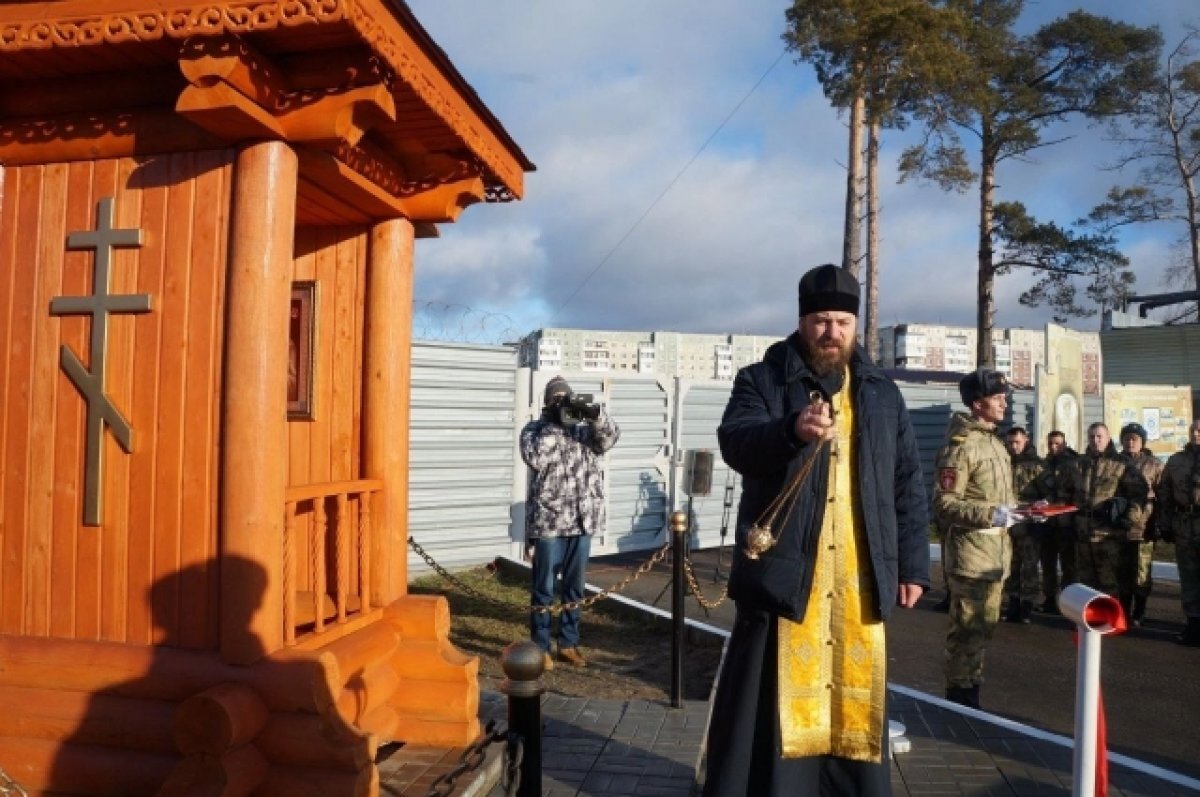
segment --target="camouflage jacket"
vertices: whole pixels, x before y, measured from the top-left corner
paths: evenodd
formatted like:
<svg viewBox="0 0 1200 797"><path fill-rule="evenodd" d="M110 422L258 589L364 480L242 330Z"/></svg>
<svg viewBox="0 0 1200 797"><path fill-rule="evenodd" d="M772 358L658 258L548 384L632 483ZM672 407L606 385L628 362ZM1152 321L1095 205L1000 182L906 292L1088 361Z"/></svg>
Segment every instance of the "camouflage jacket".
<svg viewBox="0 0 1200 797"><path fill-rule="evenodd" d="M1160 526L1168 535L1181 530L1188 525L1200 521L1200 446L1189 443L1184 449L1171 456L1166 463L1158 491L1161 517Z"/></svg>
<svg viewBox="0 0 1200 797"><path fill-rule="evenodd" d="M1130 528L1140 523L1144 526L1149 490L1147 481L1127 457L1118 453L1111 447L1101 455L1089 451L1076 459L1061 488L1063 499L1077 506L1078 510L1074 515L1074 527L1077 539L1083 541L1099 541L1105 539L1127 539Z"/></svg>
<svg viewBox="0 0 1200 797"><path fill-rule="evenodd" d="M1030 446L1020 456L1010 457L1010 465L1013 476L1014 493L1020 502L1030 502L1038 500L1044 497L1041 492L1041 476L1046 467L1046 463L1037 455Z"/></svg>
<svg viewBox="0 0 1200 797"><path fill-rule="evenodd" d="M1055 456L1048 456L1044 461L1044 467L1038 479L1038 497L1053 503L1065 503L1065 485L1069 483L1069 475L1079 454L1073 449L1067 447L1063 452ZM1049 519L1044 526L1048 529L1054 529L1062 535L1074 538L1074 523L1072 514L1064 514Z"/></svg>
<svg viewBox="0 0 1200 797"><path fill-rule="evenodd" d="M1155 522L1154 515L1158 490L1162 476L1165 470L1165 464L1160 460L1148 449L1144 448L1138 455L1128 455L1131 461L1147 482L1149 487L1148 498L1143 515L1135 522L1131 524L1128 535L1129 540L1142 540L1146 538L1146 532L1151 523Z"/></svg>
<svg viewBox="0 0 1200 797"><path fill-rule="evenodd" d="M1037 455L1032 446L1028 446L1020 456L1010 456L1010 465L1013 477L1013 490L1017 501L1021 503L1031 503L1042 498L1040 480L1045 464ZM1010 530L1014 536L1031 531L1034 524L1022 523L1015 526Z"/></svg>
<svg viewBox="0 0 1200 797"><path fill-rule="evenodd" d="M520 437L520 455L531 470L526 503L526 539L591 535L605 528L605 490L600 457L617 443L620 431L602 406L599 418L592 422L583 422L569 428L544 418L532 421L525 426Z"/></svg>
<svg viewBox="0 0 1200 797"><path fill-rule="evenodd" d="M1016 502L1009 454L996 434L993 425L976 420L966 413L955 412L947 430L947 442L939 453L934 491L934 507L938 525L945 535L945 558L948 571L958 576L995 580L1004 578L1009 555L1009 535L991 523L998 505L1014 506Z"/></svg>

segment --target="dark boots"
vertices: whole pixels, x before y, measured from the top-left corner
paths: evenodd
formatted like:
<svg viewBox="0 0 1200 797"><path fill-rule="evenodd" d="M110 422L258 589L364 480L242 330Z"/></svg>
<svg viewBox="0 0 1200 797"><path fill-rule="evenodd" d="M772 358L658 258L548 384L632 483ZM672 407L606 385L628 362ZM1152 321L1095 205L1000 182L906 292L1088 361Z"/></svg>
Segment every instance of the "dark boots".
<svg viewBox="0 0 1200 797"><path fill-rule="evenodd" d="M1140 627L1143 623L1145 615L1147 603L1147 596L1134 594L1132 601L1132 606L1130 614L1130 624L1135 627Z"/></svg>
<svg viewBox="0 0 1200 797"><path fill-rule="evenodd" d="M980 709L979 696L980 686L977 684L970 687L948 687L946 693L946 700L976 709Z"/></svg>
<svg viewBox="0 0 1200 797"><path fill-rule="evenodd" d="M1189 617L1184 632L1176 637L1176 642L1182 645L1196 647L1200 647L1200 618L1194 617Z"/></svg>
<svg viewBox="0 0 1200 797"><path fill-rule="evenodd" d="M1038 611L1045 614L1054 615L1060 615L1061 613L1057 605L1057 599L1047 599L1038 607Z"/></svg>
<svg viewBox="0 0 1200 797"><path fill-rule="evenodd" d="M1007 609L1003 617L1009 622L1014 623L1029 624L1031 621L1031 616L1033 609L1033 605L1031 601L1022 601L1015 595L1010 597Z"/></svg>

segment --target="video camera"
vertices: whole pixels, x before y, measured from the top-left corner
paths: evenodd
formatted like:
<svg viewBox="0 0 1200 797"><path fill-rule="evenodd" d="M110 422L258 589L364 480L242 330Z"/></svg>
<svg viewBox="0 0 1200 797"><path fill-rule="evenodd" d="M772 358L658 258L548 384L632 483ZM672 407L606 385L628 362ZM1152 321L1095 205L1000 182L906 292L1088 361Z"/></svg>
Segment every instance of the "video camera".
<svg viewBox="0 0 1200 797"><path fill-rule="evenodd" d="M599 418L601 409L599 403L594 403L592 394L579 393L568 396L556 405L558 423L565 428L571 428L585 421L593 421Z"/></svg>

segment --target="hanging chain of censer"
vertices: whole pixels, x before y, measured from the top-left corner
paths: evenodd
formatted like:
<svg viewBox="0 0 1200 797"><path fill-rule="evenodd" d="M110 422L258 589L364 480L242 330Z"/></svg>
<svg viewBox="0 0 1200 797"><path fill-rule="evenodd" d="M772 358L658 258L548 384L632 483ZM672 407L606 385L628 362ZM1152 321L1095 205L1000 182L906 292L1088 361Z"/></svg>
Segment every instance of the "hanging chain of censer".
<svg viewBox="0 0 1200 797"><path fill-rule="evenodd" d="M801 488L812 470L823 448L830 443L830 438L826 438L814 449L812 453L748 530L746 539L745 552L748 559L757 560L761 554L772 548L776 543L778 538L774 529L778 519L780 531L793 510ZM824 403L822 395L819 391L812 391L809 396L811 404L818 405ZM782 519L778 518L782 511Z"/></svg>

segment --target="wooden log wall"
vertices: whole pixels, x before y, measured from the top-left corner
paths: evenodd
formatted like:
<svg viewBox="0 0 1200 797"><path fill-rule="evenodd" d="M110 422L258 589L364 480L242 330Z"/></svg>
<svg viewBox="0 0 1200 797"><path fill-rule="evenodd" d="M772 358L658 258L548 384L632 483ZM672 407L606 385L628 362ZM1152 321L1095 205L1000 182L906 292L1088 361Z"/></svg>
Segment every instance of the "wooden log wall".
<svg viewBox="0 0 1200 797"><path fill-rule="evenodd" d="M110 641L210 649L217 644L216 502L225 270L233 152L215 151L4 169L0 207L0 361L0 634ZM106 391L133 429L134 451L126 455L106 430L103 523L99 528L82 525L85 402L59 364L59 346L68 345L90 370L90 317L50 315L51 298L91 294L94 251L65 249L68 234L96 229L96 203L102 197L115 196L115 227L143 229L143 246L113 251L111 293L150 293L153 312L110 316ZM187 578L164 579L150 602L150 585L187 568Z"/></svg>

